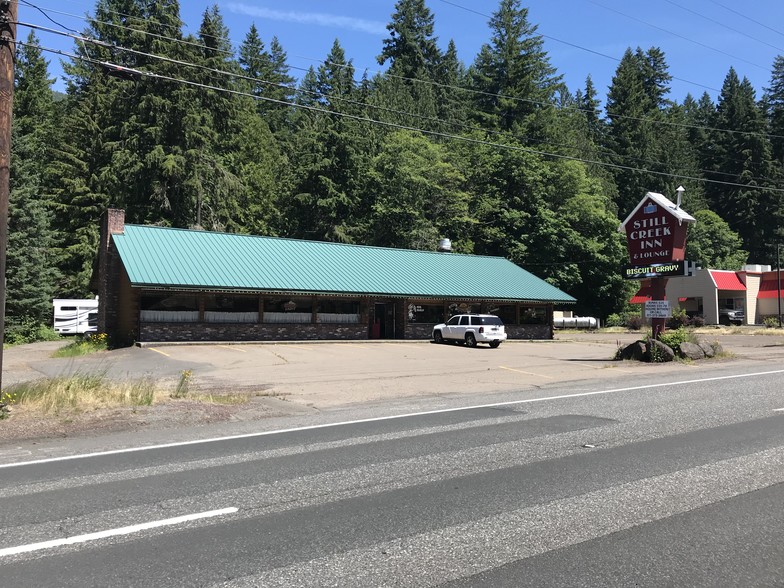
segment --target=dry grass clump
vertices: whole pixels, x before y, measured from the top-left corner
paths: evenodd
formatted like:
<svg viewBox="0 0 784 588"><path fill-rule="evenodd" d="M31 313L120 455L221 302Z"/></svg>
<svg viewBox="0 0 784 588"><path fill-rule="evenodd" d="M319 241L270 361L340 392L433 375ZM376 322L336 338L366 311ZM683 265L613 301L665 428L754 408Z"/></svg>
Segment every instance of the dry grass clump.
<svg viewBox="0 0 784 588"><path fill-rule="evenodd" d="M152 405L157 396L161 395L155 383L149 379L132 380L121 382L108 381L103 375L85 374L77 374L72 376L44 379L18 384L12 388L19 406L43 414L58 414L62 412L84 412L105 408L144 406Z"/></svg>
<svg viewBox="0 0 784 588"><path fill-rule="evenodd" d="M172 388L150 378L134 379L122 381L111 380L100 374L80 374L21 383L12 387L9 392L13 394L14 404L28 412L49 415L84 413L103 409L144 407L183 400L208 404L235 405L247 403L250 397L246 394L192 394L189 389L192 375L191 371L184 371Z"/></svg>

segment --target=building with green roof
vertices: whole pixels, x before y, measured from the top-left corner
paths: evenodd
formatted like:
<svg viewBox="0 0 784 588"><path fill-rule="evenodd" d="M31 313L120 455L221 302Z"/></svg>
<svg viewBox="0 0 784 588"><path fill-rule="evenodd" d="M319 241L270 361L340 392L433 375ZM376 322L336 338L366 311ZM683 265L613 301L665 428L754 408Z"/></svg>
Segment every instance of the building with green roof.
<svg viewBox="0 0 784 588"><path fill-rule="evenodd" d="M509 261L499 257L397 249L125 224L123 210L108 210L102 221L98 271L99 309L99 331L108 333L115 341L229 341L348 339L429 339L433 325L456 313L477 312L497 314L505 322L510 338L552 338L552 306L575 303L574 298Z"/></svg>

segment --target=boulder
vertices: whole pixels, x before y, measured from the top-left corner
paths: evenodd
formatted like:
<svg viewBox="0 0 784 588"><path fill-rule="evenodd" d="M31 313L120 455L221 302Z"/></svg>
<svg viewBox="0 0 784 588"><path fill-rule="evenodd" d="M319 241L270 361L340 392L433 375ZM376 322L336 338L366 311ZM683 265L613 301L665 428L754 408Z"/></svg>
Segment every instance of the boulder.
<svg viewBox="0 0 784 588"><path fill-rule="evenodd" d="M715 356L715 352L714 348L711 344L701 341L698 344L702 350L706 358L711 358Z"/></svg>
<svg viewBox="0 0 784 588"><path fill-rule="evenodd" d="M629 360L644 361L647 351L645 342L641 341L637 341L622 349L619 356L623 360Z"/></svg>
<svg viewBox="0 0 784 588"><path fill-rule="evenodd" d="M700 360L705 358L706 354L700 345L688 342L683 342L680 346L680 352L679 354L681 358L695 360Z"/></svg>
<svg viewBox="0 0 784 588"><path fill-rule="evenodd" d="M648 357L649 361L659 363L670 362L675 359L675 353L670 347L658 340L652 339L649 342Z"/></svg>

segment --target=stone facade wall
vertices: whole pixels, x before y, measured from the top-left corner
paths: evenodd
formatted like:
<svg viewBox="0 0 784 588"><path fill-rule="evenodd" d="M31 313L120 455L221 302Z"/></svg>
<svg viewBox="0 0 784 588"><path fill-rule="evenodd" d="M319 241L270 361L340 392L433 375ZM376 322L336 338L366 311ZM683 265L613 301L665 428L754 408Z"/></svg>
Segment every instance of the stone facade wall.
<svg viewBox="0 0 784 588"><path fill-rule="evenodd" d="M536 340L542 340L553 339L553 330L551 324L539 324L537 325L506 325L506 331L509 339Z"/></svg>
<svg viewBox="0 0 784 588"><path fill-rule="evenodd" d="M432 335L432 330L435 325L434 324L420 323L408 323L406 327L405 339L418 340L431 339Z"/></svg>
<svg viewBox="0 0 784 588"><path fill-rule="evenodd" d="M208 323L148 323L140 323L139 341L145 342L214 341L289 341L312 340L368 340L368 329L366 325L360 324L234 324Z"/></svg>
<svg viewBox="0 0 784 588"><path fill-rule="evenodd" d="M552 329L550 325L505 325L508 339L533 340L538 340L553 339L553 334ZM405 337L406 339L415 340L431 339L434 324L416 324L408 323Z"/></svg>

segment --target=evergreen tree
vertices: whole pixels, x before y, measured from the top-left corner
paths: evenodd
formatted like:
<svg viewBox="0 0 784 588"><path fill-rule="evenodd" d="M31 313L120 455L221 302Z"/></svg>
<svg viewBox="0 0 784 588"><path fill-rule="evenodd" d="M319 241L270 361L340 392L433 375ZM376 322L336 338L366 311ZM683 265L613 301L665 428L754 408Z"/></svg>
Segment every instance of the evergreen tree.
<svg viewBox="0 0 784 588"><path fill-rule="evenodd" d="M383 41L383 49L377 59L380 66L389 62L388 71L376 81L376 98L371 102L388 110L377 115L385 120L419 128L437 129L441 127L437 120L439 109L438 100L439 92L432 82L437 82L442 58L434 32L434 17L423 0L398 0L390 22L387 26L390 36ZM411 113L413 117L391 114L393 110L402 113Z"/></svg>
<svg viewBox="0 0 784 588"><path fill-rule="evenodd" d="M443 130L450 133L459 133L463 132L462 126L466 123L471 104L468 93L460 90L467 87L467 72L463 63L459 60L456 46L453 40L450 40L447 50L443 55L438 65L435 78L437 83L435 89L438 108L438 118L444 122Z"/></svg>
<svg viewBox="0 0 784 588"><path fill-rule="evenodd" d="M594 144L599 145L604 143L605 126L601 116L600 101L597 97L597 93L590 74L586 79L584 91L578 91L575 100L575 106L580 112L584 118L587 128L588 136Z"/></svg>
<svg viewBox="0 0 784 588"><path fill-rule="evenodd" d="M776 161L782 174L784 171L784 55L780 55L775 58L771 75L770 86L766 89L766 93L764 98L768 119L769 131L771 135L772 156Z"/></svg>
<svg viewBox="0 0 784 588"><path fill-rule="evenodd" d="M308 88L301 88L303 98L313 105L334 115L316 111L304 111L297 116L298 128L294 153L295 181L294 198L285 206L291 234L308 239L349 242L356 240L361 220L358 210L362 197L362 173L370 156L369 136L364 133L361 122L343 115L361 115L361 105L357 100L353 66L340 44L336 39L329 55L314 74L307 77Z"/></svg>
<svg viewBox="0 0 784 588"><path fill-rule="evenodd" d="M501 0L499 8L493 15L489 23L492 33L491 42L482 47L471 70L473 88L478 91L476 95L476 106L483 126L525 134L536 140L544 140L550 133L555 120L554 102L557 93L565 91L560 78L549 62L549 58L544 50L542 37L536 34L537 27L528 23L528 9L521 7L520 0Z"/></svg>
<svg viewBox="0 0 784 588"><path fill-rule="evenodd" d="M728 223L731 229L739 234L752 262L764 263L773 261L778 230L784 216L779 194L768 189L773 187L775 170L773 164L770 144L765 133L767 129L762 111L756 101L754 89L746 78L740 80L732 68L724 81L712 127L718 129L713 134L713 165L708 177L716 182L706 185L706 195L713 211Z"/></svg>
<svg viewBox="0 0 784 588"><path fill-rule="evenodd" d="M289 130L287 127L291 111L289 104L294 96L294 80L289 74L286 55L277 39L273 37L268 52L255 25L252 25L239 49L239 62L244 76L252 79L244 81L248 90L259 98L256 102L256 108L271 130L280 138L287 138Z"/></svg>
<svg viewBox="0 0 784 588"><path fill-rule="evenodd" d="M377 59L380 66L390 61L390 72L403 78L422 79L433 79L441 56L434 33L434 17L423 0L397 0L395 10L387 27L390 37L384 40L382 52Z"/></svg>
<svg viewBox="0 0 784 588"><path fill-rule="evenodd" d="M53 212L48 196L50 178L47 162L51 160L56 121L52 88L53 80L48 78L48 63L44 60L34 33L30 32L25 45L20 47L17 56L15 72L15 95L12 148L11 183L9 210L6 282L6 314L9 327L22 325L27 322L38 324L49 323L52 311L51 302L57 292L58 275L54 253L55 237L52 226Z"/></svg>
<svg viewBox="0 0 784 588"><path fill-rule="evenodd" d="M634 52L628 48L617 69L608 94L606 109L608 118L607 147L612 151L609 161L622 167L617 168L614 173L618 190L617 203L622 217L629 213L646 192L652 191L664 193L668 191L663 176L644 171L671 172L660 159L667 149L668 135L662 123L665 117L666 96L669 91L668 82L670 78L663 54L656 47L644 52L639 48Z"/></svg>

